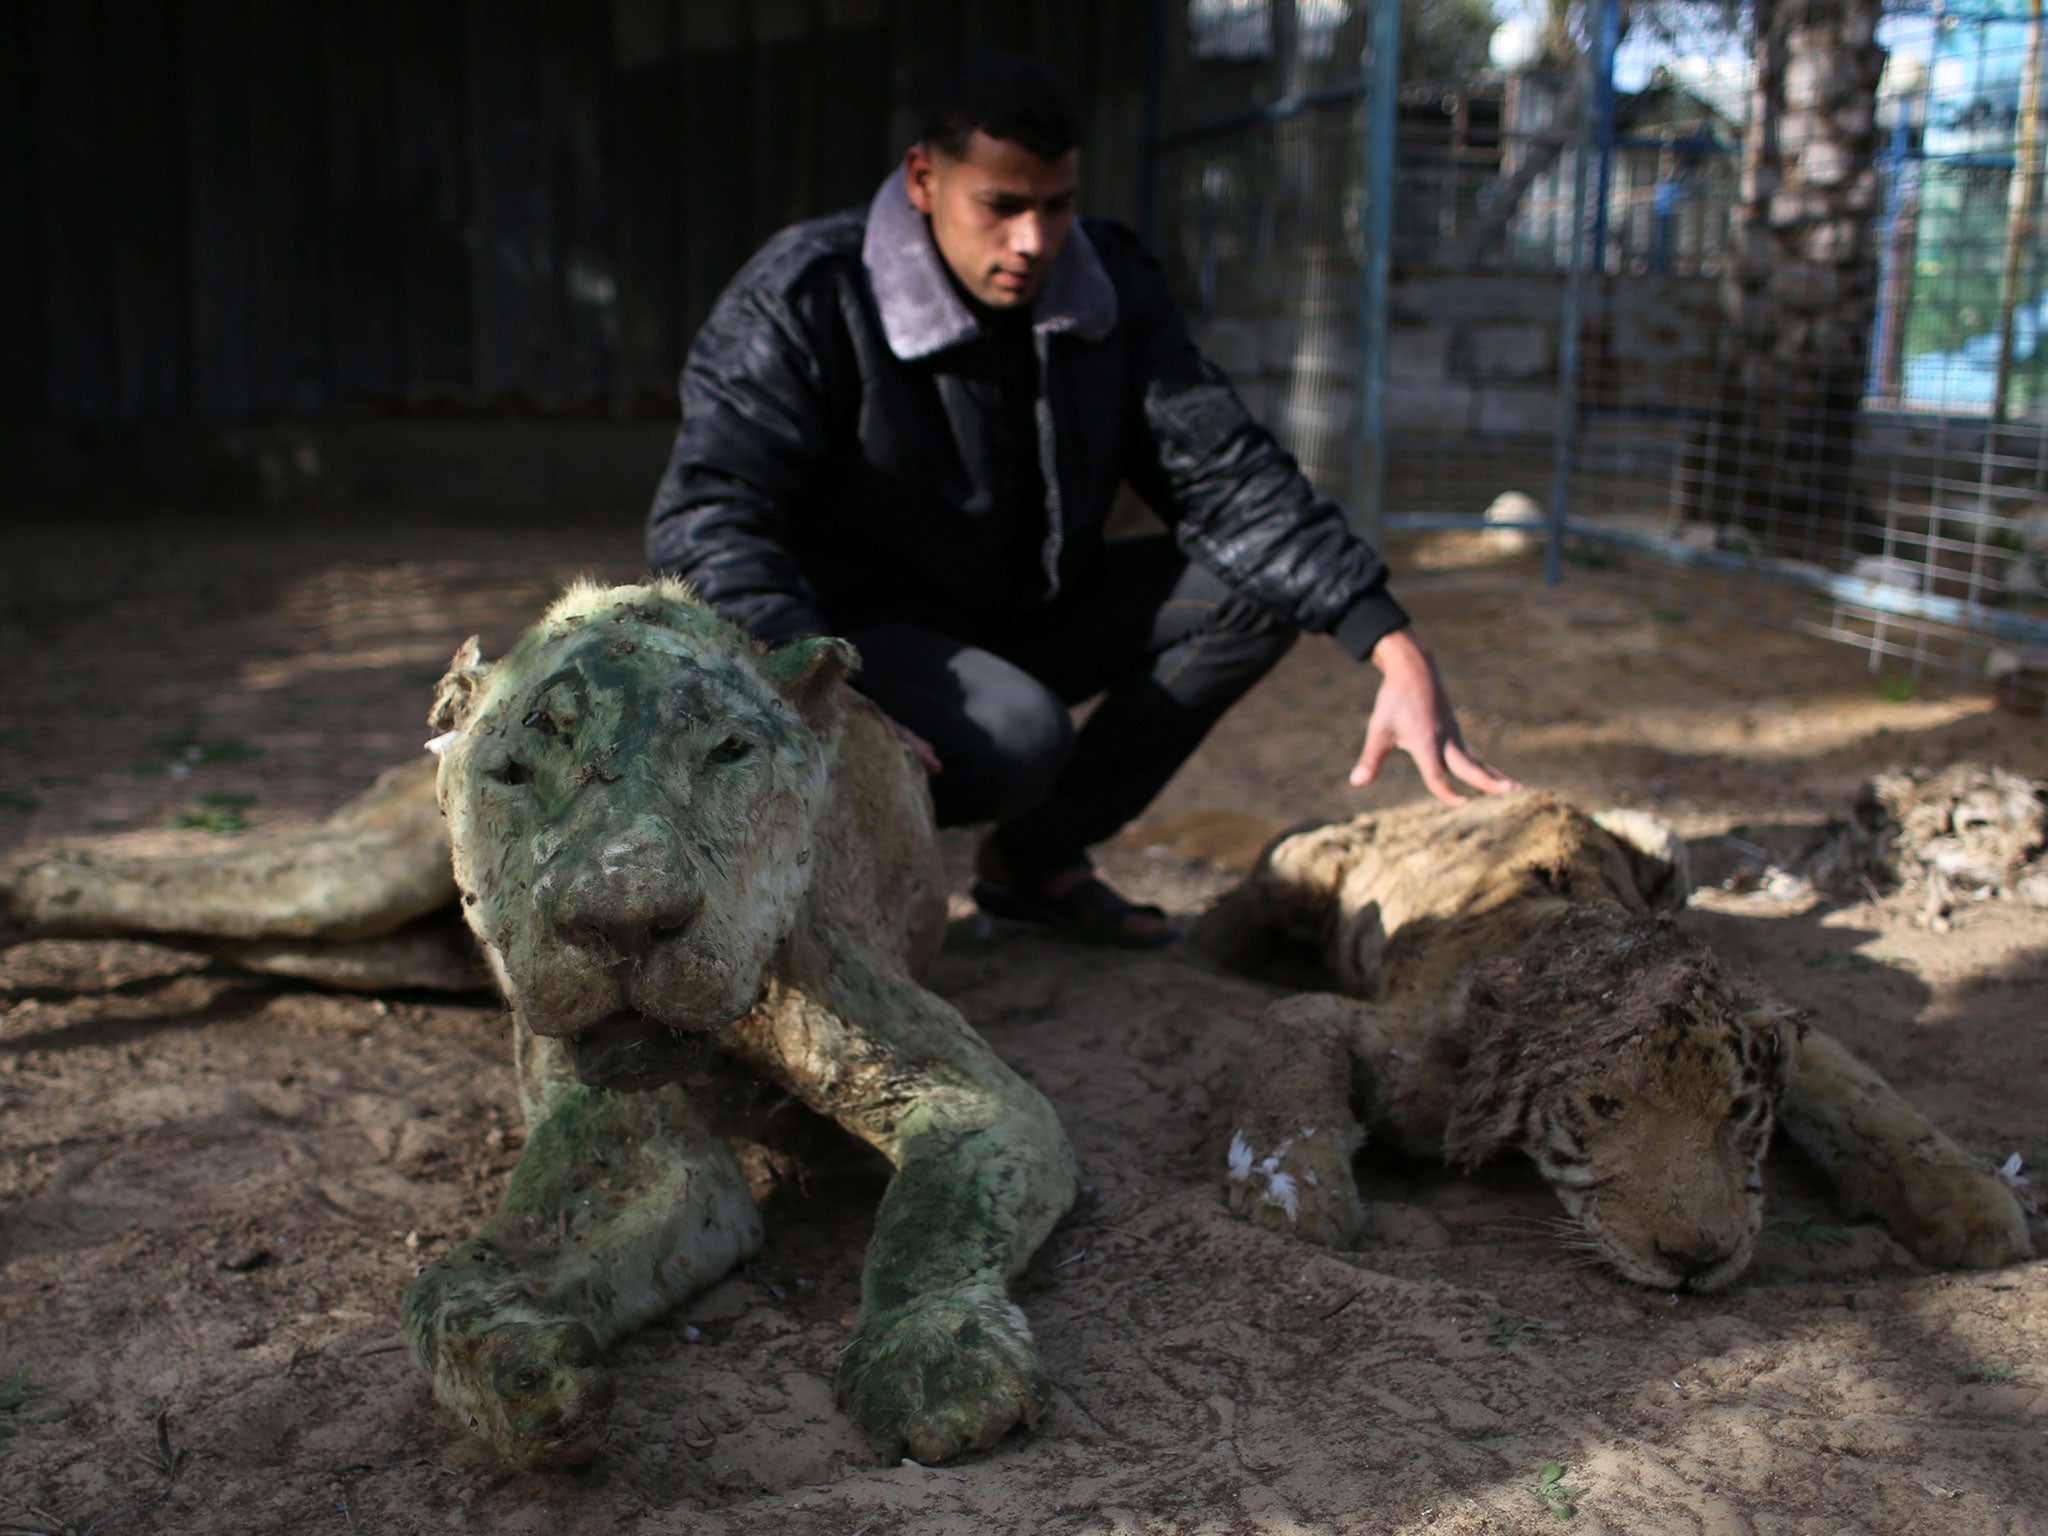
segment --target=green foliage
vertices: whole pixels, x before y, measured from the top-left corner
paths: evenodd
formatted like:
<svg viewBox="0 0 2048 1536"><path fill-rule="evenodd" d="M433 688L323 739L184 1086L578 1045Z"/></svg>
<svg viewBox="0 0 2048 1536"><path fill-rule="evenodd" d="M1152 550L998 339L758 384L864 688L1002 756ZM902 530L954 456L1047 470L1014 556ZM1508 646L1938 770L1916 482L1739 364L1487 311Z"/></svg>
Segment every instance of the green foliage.
<svg viewBox="0 0 2048 1536"><path fill-rule="evenodd" d="M2009 1362L1994 1362L1966 1373L1962 1379L1965 1383L2003 1385L2025 1383L2028 1379L2028 1373L2025 1367Z"/></svg>
<svg viewBox="0 0 2048 1536"><path fill-rule="evenodd" d="M2000 323L1999 293L2009 211L2009 168L1931 165L1923 172L1904 351L1906 357L1960 350L1975 337L1996 337ZM2008 404L2011 414L2024 415L2048 396L2048 346L2036 346L2030 357L2015 357ZM2040 288L2029 284L2023 265L2019 298L2024 302Z"/></svg>
<svg viewBox="0 0 2048 1536"><path fill-rule="evenodd" d="M1582 1488L1565 1486L1562 1482L1563 1468L1560 1463L1550 1462L1537 1472L1537 1482L1527 1489L1533 1496L1544 1503L1551 1513L1560 1520L1569 1520L1576 1514L1575 1501L1585 1492Z"/></svg>
<svg viewBox="0 0 2048 1536"><path fill-rule="evenodd" d="M174 830L204 831L225 834L246 830L246 820L239 811L198 808L175 812L171 818L170 825Z"/></svg>
<svg viewBox="0 0 2048 1536"><path fill-rule="evenodd" d="M24 1426L58 1421L69 1416L71 1409L62 1405L29 1413L22 1411L33 1395L29 1368L24 1366L0 1378L0 1448L4 1448L8 1441L20 1435Z"/></svg>
<svg viewBox="0 0 2048 1536"><path fill-rule="evenodd" d="M1489 1341L1502 1349L1530 1339L1537 1331L1536 1326L1524 1320L1513 1318L1501 1308L1494 1308L1489 1312L1486 1327Z"/></svg>
<svg viewBox="0 0 2048 1536"><path fill-rule="evenodd" d="M1874 684L1878 697L1886 703L1901 704L1911 701L1915 695L1915 679L1909 674L1888 672L1879 675Z"/></svg>
<svg viewBox="0 0 2048 1536"><path fill-rule="evenodd" d="M246 830L245 810L256 802L253 795L235 793L217 793L201 797L198 807L178 812L173 815L171 824L174 829L232 833Z"/></svg>

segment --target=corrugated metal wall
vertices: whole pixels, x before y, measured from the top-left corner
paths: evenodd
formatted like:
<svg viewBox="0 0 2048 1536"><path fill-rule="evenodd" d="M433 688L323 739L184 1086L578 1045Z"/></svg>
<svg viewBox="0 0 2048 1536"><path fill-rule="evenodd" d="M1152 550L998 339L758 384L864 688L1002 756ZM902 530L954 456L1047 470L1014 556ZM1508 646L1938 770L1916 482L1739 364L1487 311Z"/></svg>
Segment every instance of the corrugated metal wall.
<svg viewBox="0 0 2048 1536"><path fill-rule="evenodd" d="M667 411L683 350L719 288L763 237L785 223L866 199L911 136L922 85L961 50L994 45L1038 53L1063 73L1088 112L1085 195L1091 211L1136 217L1145 6L1052 0L1013 4L910 0L25 0L0 33L0 417L110 422L208 420L353 411L639 414Z"/></svg>

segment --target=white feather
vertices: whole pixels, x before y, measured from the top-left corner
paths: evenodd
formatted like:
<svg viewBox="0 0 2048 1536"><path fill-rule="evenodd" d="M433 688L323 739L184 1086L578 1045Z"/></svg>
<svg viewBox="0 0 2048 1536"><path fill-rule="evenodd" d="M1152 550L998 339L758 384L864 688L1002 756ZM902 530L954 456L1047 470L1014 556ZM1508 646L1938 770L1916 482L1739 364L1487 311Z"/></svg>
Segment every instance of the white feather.
<svg viewBox="0 0 2048 1536"><path fill-rule="evenodd" d="M1263 1202L1281 1208L1291 1221L1298 1219L1299 1201L1298 1191L1293 1177L1289 1174L1276 1172L1270 1175L1267 1187L1262 1195Z"/></svg>
<svg viewBox="0 0 2048 1536"><path fill-rule="evenodd" d="M1249 1179L1252 1172L1255 1155L1253 1150L1244 1137L1241 1130L1233 1134L1228 1154L1229 1173L1233 1181L1243 1182Z"/></svg>

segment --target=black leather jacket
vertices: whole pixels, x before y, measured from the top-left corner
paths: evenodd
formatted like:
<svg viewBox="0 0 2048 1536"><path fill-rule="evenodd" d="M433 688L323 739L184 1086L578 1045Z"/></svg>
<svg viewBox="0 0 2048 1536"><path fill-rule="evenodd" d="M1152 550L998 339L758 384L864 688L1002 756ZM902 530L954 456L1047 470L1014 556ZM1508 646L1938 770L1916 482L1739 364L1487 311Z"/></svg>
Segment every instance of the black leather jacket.
<svg viewBox="0 0 2048 1536"><path fill-rule="evenodd" d="M979 325L945 277L924 219L909 208L899 172L871 205L796 226L775 236L730 283L696 338L681 377L683 421L648 519L650 566L686 578L709 604L771 643L894 619L946 626L950 617L1028 617L1096 554L1113 497L1125 479L1168 524L1183 550L1249 597L1310 632L1331 632L1357 657L1407 619L1385 588L1385 566L1243 406L1225 377L1195 349L1158 268L1128 231L1110 221L1078 220L1034 303L1034 339L1040 362L1039 454L1046 487L1046 523L1036 571L1016 572L1017 543L988 536L992 497L980 418L988 400Z"/></svg>

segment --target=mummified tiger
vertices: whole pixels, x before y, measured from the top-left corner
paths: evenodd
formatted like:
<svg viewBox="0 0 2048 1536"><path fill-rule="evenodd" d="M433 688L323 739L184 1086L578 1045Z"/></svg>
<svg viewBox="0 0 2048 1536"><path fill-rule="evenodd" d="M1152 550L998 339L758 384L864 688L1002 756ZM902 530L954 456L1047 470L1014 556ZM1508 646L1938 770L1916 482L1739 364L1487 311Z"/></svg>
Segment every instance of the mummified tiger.
<svg viewBox="0 0 2048 1536"><path fill-rule="evenodd" d="M1761 1159L1777 1126L1823 1168L1849 1204L1878 1216L1927 1263L1986 1267L2029 1255L2027 1222L2012 1192L1825 1033L1805 1026L1755 979L1732 971L1654 905L1683 903L1683 846L1668 830L1634 812L1592 818L1543 793L1521 792L1450 808L1417 804L1282 838L1200 924L1197 937L1224 960L1249 964L1284 934L1310 938L1345 994L1298 995L1267 1010L1236 1110L1225 1189L1236 1212L1329 1245L1349 1245L1364 1221L1350 1162L1368 1134L1401 1150L1469 1167L1512 1149L1534 1160L1591 1246L1627 1278L1662 1288L1718 1289L1747 1266L1762 1217Z"/></svg>

